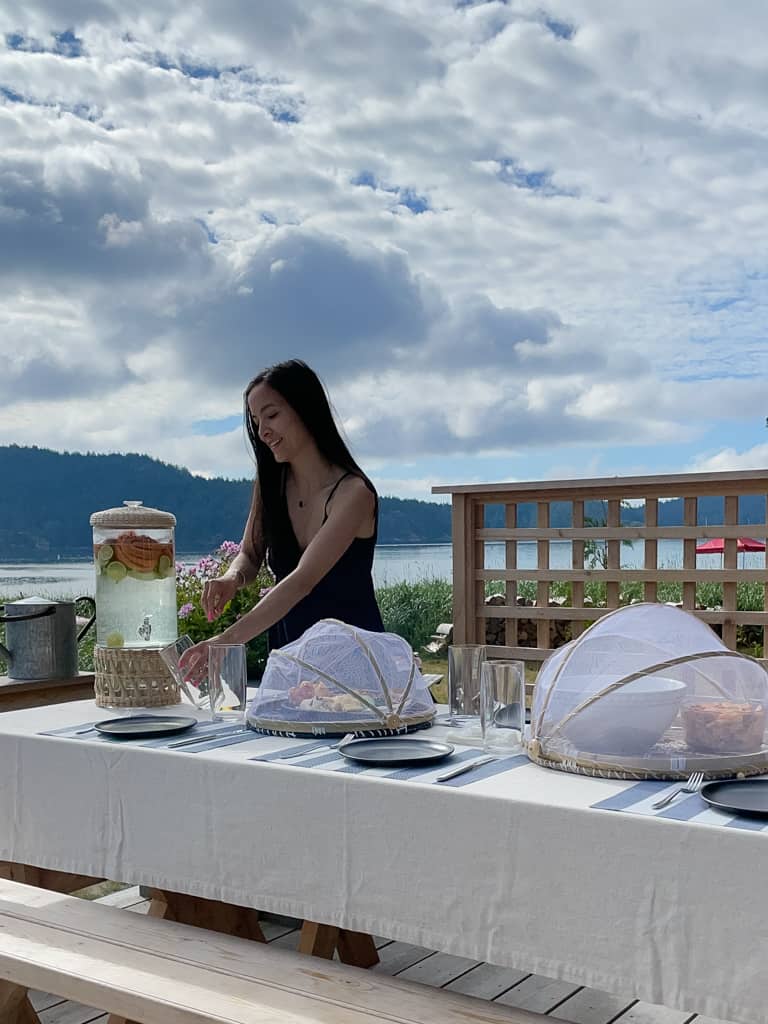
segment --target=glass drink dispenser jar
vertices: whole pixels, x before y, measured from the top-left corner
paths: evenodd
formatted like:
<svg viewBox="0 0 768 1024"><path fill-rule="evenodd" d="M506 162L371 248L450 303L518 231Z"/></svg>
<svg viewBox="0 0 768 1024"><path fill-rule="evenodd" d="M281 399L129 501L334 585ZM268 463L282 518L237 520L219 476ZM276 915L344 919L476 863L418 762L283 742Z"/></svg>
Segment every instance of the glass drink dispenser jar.
<svg viewBox="0 0 768 1024"><path fill-rule="evenodd" d="M171 513L143 506L142 501L125 501L124 506L94 513L89 519L93 529L93 544L96 579L96 642L98 648L129 649L161 648L177 640L177 618L174 539L175 516Z"/></svg>

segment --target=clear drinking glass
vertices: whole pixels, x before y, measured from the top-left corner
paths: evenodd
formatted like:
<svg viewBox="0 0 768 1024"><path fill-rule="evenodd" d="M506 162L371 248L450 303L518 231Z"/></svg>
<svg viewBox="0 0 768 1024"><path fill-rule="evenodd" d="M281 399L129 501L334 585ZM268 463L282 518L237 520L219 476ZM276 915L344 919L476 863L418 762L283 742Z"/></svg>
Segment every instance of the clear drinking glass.
<svg viewBox="0 0 768 1024"><path fill-rule="evenodd" d="M483 644L449 646L448 652L448 691L449 713L448 724L454 727L459 727L478 724L480 709L480 666L485 656L485 648Z"/></svg>
<svg viewBox="0 0 768 1024"><path fill-rule="evenodd" d="M179 686L181 691L182 703L190 704L197 708L202 708L206 709L210 707L208 680L205 676L198 687L184 679L179 666L179 660L183 653L194 645L192 638L185 634L172 643L161 649L160 654Z"/></svg>
<svg viewBox="0 0 768 1024"><path fill-rule="evenodd" d="M525 664L521 661L486 660L482 663L480 689L480 717L483 748L491 752L513 752L520 749L525 725Z"/></svg>
<svg viewBox="0 0 768 1024"><path fill-rule="evenodd" d="M211 644L209 648L209 666L208 677L212 720L245 723L247 676L245 645L229 645Z"/></svg>

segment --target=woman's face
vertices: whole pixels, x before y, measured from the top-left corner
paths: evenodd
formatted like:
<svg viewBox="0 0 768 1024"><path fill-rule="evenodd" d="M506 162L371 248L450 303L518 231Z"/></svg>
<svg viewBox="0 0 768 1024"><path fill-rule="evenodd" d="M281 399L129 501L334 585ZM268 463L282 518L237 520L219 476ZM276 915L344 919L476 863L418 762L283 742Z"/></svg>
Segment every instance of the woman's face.
<svg viewBox="0 0 768 1024"><path fill-rule="evenodd" d="M290 462L311 440L310 434L300 418L291 406L279 392L266 383L260 383L253 388L248 397L248 406L260 439L269 448L277 462Z"/></svg>

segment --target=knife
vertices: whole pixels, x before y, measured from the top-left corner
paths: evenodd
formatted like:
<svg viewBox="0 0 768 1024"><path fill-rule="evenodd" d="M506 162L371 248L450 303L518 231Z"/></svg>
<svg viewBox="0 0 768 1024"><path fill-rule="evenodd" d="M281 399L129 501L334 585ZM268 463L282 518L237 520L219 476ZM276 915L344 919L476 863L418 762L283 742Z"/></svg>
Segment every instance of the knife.
<svg viewBox="0 0 768 1024"><path fill-rule="evenodd" d="M244 729L239 729L223 732L201 734L197 736L168 744L168 748L177 748L204 742L216 739L239 735L247 731Z"/></svg>
<svg viewBox="0 0 768 1024"><path fill-rule="evenodd" d="M496 760L495 755L490 755L472 762L463 764L444 774L437 777L436 781L441 782L450 780L474 769Z"/></svg>
<svg viewBox="0 0 768 1024"><path fill-rule="evenodd" d="M339 741L330 745L326 742L319 742L307 747L287 752L279 755L279 759L285 759L296 758L308 753L324 749L331 750L335 750L339 749L350 740L354 738L354 733L348 733Z"/></svg>

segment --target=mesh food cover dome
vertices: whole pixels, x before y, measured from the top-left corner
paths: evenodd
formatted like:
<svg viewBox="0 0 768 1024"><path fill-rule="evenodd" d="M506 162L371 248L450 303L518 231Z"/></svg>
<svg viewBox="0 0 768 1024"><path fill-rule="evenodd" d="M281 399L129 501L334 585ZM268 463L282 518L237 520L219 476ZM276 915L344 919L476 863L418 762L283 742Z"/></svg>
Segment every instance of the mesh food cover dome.
<svg viewBox="0 0 768 1024"><path fill-rule="evenodd" d="M351 732L377 735L408 731L429 726L435 715L435 707L425 681L415 664L412 650L404 639L394 634L365 631L331 618L314 624L297 640L271 652L257 696L249 708L247 720L249 726L259 731L292 735L344 735Z"/></svg>
<svg viewBox="0 0 768 1024"><path fill-rule="evenodd" d="M768 748L765 735L768 706L768 672L757 661L728 649L706 624L688 612L662 604L637 604L606 614L576 639L553 653L541 668L535 689L527 751L532 760L546 766L582 774L627 778L679 778L701 769L709 778L756 774L768 770Z"/></svg>

